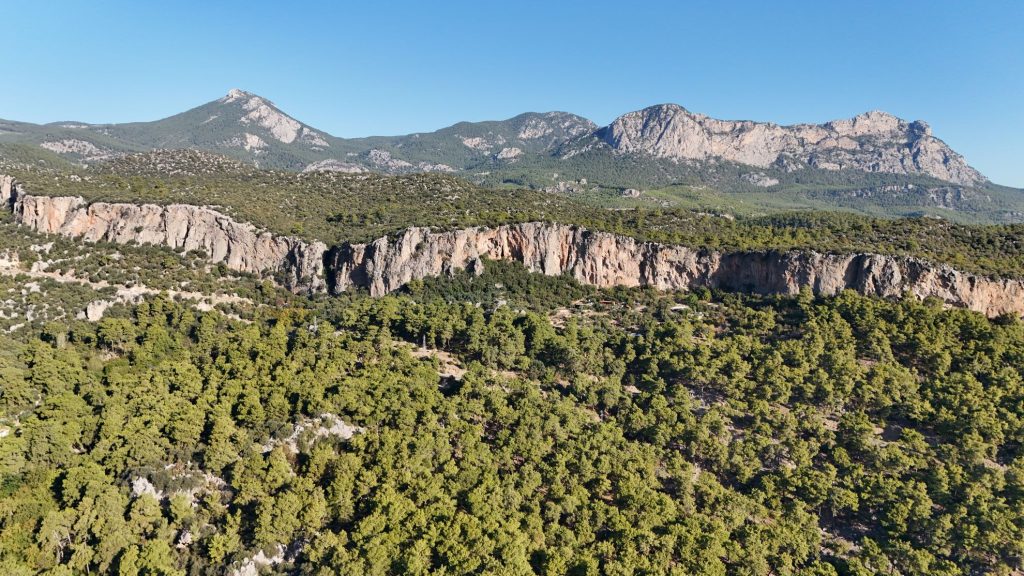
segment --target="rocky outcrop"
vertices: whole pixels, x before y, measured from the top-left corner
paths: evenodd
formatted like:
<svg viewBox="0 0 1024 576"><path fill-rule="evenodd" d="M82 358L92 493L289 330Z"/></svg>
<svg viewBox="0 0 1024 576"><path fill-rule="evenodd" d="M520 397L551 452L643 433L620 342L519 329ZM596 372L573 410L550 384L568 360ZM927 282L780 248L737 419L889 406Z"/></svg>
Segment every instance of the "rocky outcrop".
<svg viewBox="0 0 1024 576"><path fill-rule="evenodd" d="M109 160L123 155L107 148L97 146L91 142L75 139L66 138L59 140L52 140L44 141L38 145L42 148L60 154L64 154L78 156L83 160L91 162L98 161Z"/></svg>
<svg viewBox="0 0 1024 576"><path fill-rule="evenodd" d="M875 111L819 125L809 124L782 126L770 123L719 120L690 112L674 103L651 107L621 116L610 125L598 131L597 136L619 153L642 153L673 160L704 160L721 159L764 168L774 165L785 167L795 160L813 167L830 170L846 169L901 174L924 174L946 181L967 185L983 183L986 179L946 144L932 135L930 127L922 121L908 122L883 112Z"/></svg>
<svg viewBox="0 0 1024 576"><path fill-rule="evenodd" d="M310 145L325 147L330 145L320 134L279 110L272 102L253 94L237 89L233 89L224 97L217 101L223 105L239 103L244 112L239 119L240 124L253 124L263 129L274 139L285 144L291 144L297 140Z"/></svg>
<svg viewBox="0 0 1024 576"><path fill-rule="evenodd" d="M224 263L230 270L278 277L286 287L298 292L324 292L323 258L328 247L320 242L308 243L293 237L279 236L257 229L250 224L238 222L213 209L189 205L167 205L112 203L98 202L89 204L79 197L56 197L21 195L13 202L14 217L17 221L39 232L78 238L91 242L135 243L159 245L182 251L202 250L213 263Z"/></svg>
<svg viewBox="0 0 1024 576"><path fill-rule="evenodd" d="M564 112L548 112L546 113L529 113L518 116L508 121L511 129L515 130L514 139L522 143L532 143L531 149L549 150L569 139L593 132L597 127L594 123L589 120L576 115Z"/></svg>
<svg viewBox="0 0 1024 576"><path fill-rule="evenodd" d="M457 270L482 271L483 259L518 261L531 271L552 275L569 275L582 283L601 287L648 286L663 290L684 290L704 287L763 294L797 294L804 286L819 294L833 295L850 288L866 295L893 298L909 293L920 298L930 297L992 316L1003 314L1024 315L1024 279L990 279L911 258L869 254L826 254L813 251L766 251L724 252L639 241L633 238L566 225L538 222L440 232L415 227L365 244L347 244L328 250L323 243L276 235L236 221L212 208L184 205L88 203L80 198L25 195L12 178L0 176L0 201L11 207L17 221L39 232L96 241L153 244L184 251L203 250L210 260L237 271L275 276L293 291L315 293L329 290L335 294L358 288L378 297L396 290L412 280L449 274Z"/></svg>
<svg viewBox="0 0 1024 576"><path fill-rule="evenodd" d="M13 205L20 193L20 186L12 176L4 175L0 175L0 207L10 209Z"/></svg>
<svg viewBox="0 0 1024 576"><path fill-rule="evenodd" d="M459 269L479 270L482 258L519 261L532 271L552 275L567 274L585 284L600 286L650 286L663 290L705 287L764 294L796 294L805 286L819 294L834 295L848 288L867 295L893 298L909 292L920 298L935 297L950 305L964 307L992 316L1007 313L1024 315L1024 281L987 279L913 259L871 254L836 255L813 252L721 252L658 244L572 226L543 223L528 223L489 228L475 228L439 233L423 228L411 228L394 237L384 237L367 244L346 245L329 254L327 268L332 292L339 293L355 287L366 288L375 297L395 290L412 280L441 275Z"/></svg>
<svg viewBox="0 0 1024 576"><path fill-rule="evenodd" d="M352 173L352 174L368 172L368 169L361 165L356 163L348 162L332 159L328 159L312 163L306 166L301 173L306 173L322 171L331 172Z"/></svg>

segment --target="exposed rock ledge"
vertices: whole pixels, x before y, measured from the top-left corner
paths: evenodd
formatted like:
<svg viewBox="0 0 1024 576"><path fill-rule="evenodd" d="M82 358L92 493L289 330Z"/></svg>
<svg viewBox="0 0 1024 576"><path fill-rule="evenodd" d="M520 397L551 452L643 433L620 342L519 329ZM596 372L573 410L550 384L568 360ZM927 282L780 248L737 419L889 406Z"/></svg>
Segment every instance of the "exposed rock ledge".
<svg viewBox="0 0 1024 576"><path fill-rule="evenodd" d="M131 242L166 246L178 250L202 250L213 263L223 263L232 270L256 274L278 276L288 288L297 291L320 292L325 291L323 263L327 246L320 242L308 243L292 237L274 235L246 223L240 223L213 209L190 205L160 205L96 202L89 205L82 197L55 197L26 195L11 178L0 176L0 203L9 207L13 212L15 220L39 232L79 238L92 242L105 241L124 244Z"/></svg>
<svg viewBox="0 0 1024 576"><path fill-rule="evenodd" d="M209 208L186 205L87 204L82 198L25 195L12 179L0 176L0 202L12 208L16 220L38 231L97 241L150 243L186 250L203 249L213 262L222 262L232 270L279 276L294 291L339 293L355 287L368 289L373 297L388 293L415 279L436 276L462 269L480 270L482 258L518 261L531 270L549 275L568 274L584 284L600 286L651 286L664 290L706 287L765 294L796 294L804 285L819 294L832 295L849 288L871 296L899 297L908 292L920 298L935 297L950 305L968 308L992 316L1008 313L1024 316L1024 280L989 279L911 258L866 254L835 255L808 251L721 252L637 241L632 238L555 223L530 223L442 232L417 227L365 244L347 244L328 250L325 245L261 231Z"/></svg>
<svg viewBox="0 0 1024 576"><path fill-rule="evenodd" d="M965 307L992 316L1007 313L1024 315L1024 281L988 279L914 259L870 254L834 255L811 251L721 252L658 244L572 226L546 223L527 223L490 228L473 228L438 234L423 228L410 228L393 239L385 237L368 244L343 246L329 253L326 267L332 291L337 293L354 286L368 287L371 295L385 294L414 279L440 275L458 269L478 269L481 258L521 261L530 270L550 275L568 274L582 283L599 286L651 286L663 290L705 287L765 294L797 294L804 285L819 294L834 295L847 288L872 296L899 297L908 291L920 298L934 297L954 306Z"/></svg>

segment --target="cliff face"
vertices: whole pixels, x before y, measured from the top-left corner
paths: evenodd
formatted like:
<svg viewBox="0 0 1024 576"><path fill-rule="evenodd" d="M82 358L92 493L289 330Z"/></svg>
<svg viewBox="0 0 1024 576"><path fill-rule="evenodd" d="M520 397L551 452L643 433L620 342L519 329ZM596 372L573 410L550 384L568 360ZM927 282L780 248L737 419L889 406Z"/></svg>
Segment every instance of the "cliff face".
<svg viewBox="0 0 1024 576"><path fill-rule="evenodd" d="M20 186L12 176L4 175L0 175L0 207L10 209L20 192Z"/></svg>
<svg viewBox="0 0 1024 576"><path fill-rule="evenodd" d="M764 294L797 294L804 285L819 294L834 295L848 288L872 296L900 297L907 291L920 298L935 297L951 305L968 308L992 316L1005 313L1024 314L1024 280L992 280L963 273L946 266L936 266L914 259L868 254L837 255L812 252L742 252L728 253L640 242L635 239L558 224L528 223L494 228L473 228L437 234L423 228L410 228L394 238L381 238L371 243L343 246L328 255L327 269L332 292L337 293L356 287L366 287L375 297L392 291L414 279L436 276L460 269L478 270L483 258L519 261L532 271L552 275L567 274L586 284L601 286L651 286L662 290L704 287Z"/></svg>
<svg viewBox="0 0 1024 576"><path fill-rule="evenodd" d="M249 273L281 276L286 287L295 291L324 292L323 256L328 247L320 242L307 243L298 239L260 231L250 224L240 223L210 208L187 205L116 204L100 202L88 204L80 197L47 197L21 194L13 201L12 208L17 221L39 232L78 238L91 242L104 241L124 244L131 242L160 245L183 251L203 250L212 263L224 263L229 269Z"/></svg>
<svg viewBox="0 0 1024 576"><path fill-rule="evenodd" d="M935 297L948 304L994 316L1005 313L1024 315L1024 280L992 280L914 259L872 254L834 255L810 251L772 252L722 252L638 241L632 238L565 225L535 222L488 228L471 228L448 232L434 232L425 228L410 228L393 237L384 237L366 244L347 244L328 250L324 244L275 235L238 222L210 208L186 205L87 204L82 198L25 195L11 178L0 177L0 201L11 208L17 221L37 231L94 241L154 244L181 250L203 250L211 260L238 271L277 276L293 291L338 293L354 288L365 288L374 296L386 295L413 280L464 270L480 271L483 258L521 262L529 270L550 275L568 274L582 283L597 286L650 286L664 291L705 287L764 294L797 294L803 286L819 294L834 295L848 288L873 297L899 297L908 292L920 298Z"/></svg>
<svg viewBox="0 0 1024 576"><path fill-rule="evenodd" d="M690 112L679 106L670 104L651 107L621 116L597 134L614 150L625 153L640 152L663 158L697 160L722 159L765 168L790 157L815 167L830 170L848 169L901 174L922 174L964 185L982 184L986 179L946 144L933 136L925 122L909 122L883 112L869 112L850 119L834 121L819 125L807 124L784 126L768 123L720 120Z"/></svg>

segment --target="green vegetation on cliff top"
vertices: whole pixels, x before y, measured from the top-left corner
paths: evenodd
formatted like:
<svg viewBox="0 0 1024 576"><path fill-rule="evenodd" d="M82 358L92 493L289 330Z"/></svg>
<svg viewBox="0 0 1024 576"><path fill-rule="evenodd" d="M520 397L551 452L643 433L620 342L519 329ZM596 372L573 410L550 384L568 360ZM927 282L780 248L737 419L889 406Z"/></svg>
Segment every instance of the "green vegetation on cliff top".
<svg viewBox="0 0 1024 576"><path fill-rule="evenodd" d="M322 172L303 174L258 170L209 153L181 151L132 155L95 169L70 172L66 167L39 169L38 164L12 163L3 169L22 179L30 193L48 195L81 195L89 201L179 203L214 206L240 220L251 222L274 232L321 240L330 244L367 241L412 226L429 226L442 229L532 221L554 221L633 236L639 239L724 250L774 250L807 249L837 253L870 252L917 257L968 271L997 276L1024 276L1024 225L963 225L933 218L884 219L834 212L788 212L765 216L728 216L683 209L659 208L605 209L561 195L523 189L481 188L454 176L425 174L390 176Z"/></svg>

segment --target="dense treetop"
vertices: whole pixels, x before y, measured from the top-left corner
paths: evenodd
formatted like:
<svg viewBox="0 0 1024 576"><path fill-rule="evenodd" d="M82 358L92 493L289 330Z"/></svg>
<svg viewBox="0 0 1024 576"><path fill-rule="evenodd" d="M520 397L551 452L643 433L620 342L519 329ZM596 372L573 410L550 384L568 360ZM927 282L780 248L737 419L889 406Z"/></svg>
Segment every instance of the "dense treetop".
<svg viewBox="0 0 1024 576"><path fill-rule="evenodd" d="M61 323L3 342L0 457L0 565L5 573L203 574L241 564L262 550L281 561L275 569L309 574L966 574L1019 572L1024 548L1024 324L913 301L887 302L846 293L836 298L760 298L712 293L662 294L641 289L600 291L563 279L528 275L512 264L491 264L481 278L465 275L410 284L405 293L375 300L354 294L286 309L263 308L250 324L154 298L96 323Z"/></svg>

